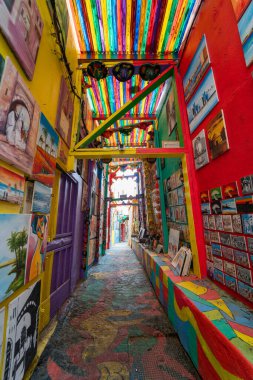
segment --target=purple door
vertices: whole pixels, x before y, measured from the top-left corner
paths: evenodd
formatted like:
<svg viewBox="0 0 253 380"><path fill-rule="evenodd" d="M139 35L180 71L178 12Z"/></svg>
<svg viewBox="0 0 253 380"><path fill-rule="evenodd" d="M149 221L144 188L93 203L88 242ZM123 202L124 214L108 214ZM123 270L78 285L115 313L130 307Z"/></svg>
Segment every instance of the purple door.
<svg viewBox="0 0 253 380"><path fill-rule="evenodd" d="M57 225L56 236L54 240L48 244L47 252L54 251L54 257L51 281L51 298L50 317L53 317L66 299L70 296L71 290L71 272L73 257L73 239L75 231L77 206L78 181L66 174L62 173L60 181Z"/></svg>

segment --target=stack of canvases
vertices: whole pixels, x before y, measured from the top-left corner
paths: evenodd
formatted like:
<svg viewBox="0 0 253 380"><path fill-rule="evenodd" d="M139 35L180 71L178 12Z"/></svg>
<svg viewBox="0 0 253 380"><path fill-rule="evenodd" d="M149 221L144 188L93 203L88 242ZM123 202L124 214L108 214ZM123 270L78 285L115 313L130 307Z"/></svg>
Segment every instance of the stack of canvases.
<svg viewBox="0 0 253 380"><path fill-rule="evenodd" d="M38 105L9 57L4 58L0 54L0 157L1 161L0 166L0 240L1 244L0 255L0 360L3 364L2 369L2 378L6 379L15 378L21 379L36 354L37 344L41 283L39 277L44 268L45 259L52 188L55 174L57 154L60 161L65 165L68 152L67 145L62 142L59 150L59 137L40 110ZM2 32L29 79L32 80L43 27L41 16L35 1L29 3L29 7L19 1L5 2L0 2L0 26ZM69 144L72 120L69 116L73 114L72 107L66 84L62 81L56 124L59 135ZM17 213L7 214L2 211L7 208ZM28 18L30 23L27 29L27 22ZM18 296L14 295L19 289ZM24 291L20 292L22 286Z"/></svg>
<svg viewBox="0 0 253 380"><path fill-rule="evenodd" d="M230 183L224 186L215 188L201 193L201 205L203 217L204 235L206 244L207 266L209 276L220 282L249 300L253 301L252 273L253 263L253 177L252 175L241 178L241 184L240 195L238 189L237 182Z"/></svg>

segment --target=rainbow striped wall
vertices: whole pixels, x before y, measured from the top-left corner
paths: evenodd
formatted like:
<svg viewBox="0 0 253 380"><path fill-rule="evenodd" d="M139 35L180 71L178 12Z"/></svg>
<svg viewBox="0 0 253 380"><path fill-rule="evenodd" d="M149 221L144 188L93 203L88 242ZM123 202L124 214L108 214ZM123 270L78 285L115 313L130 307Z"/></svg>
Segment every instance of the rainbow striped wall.
<svg viewBox="0 0 253 380"><path fill-rule="evenodd" d="M175 276L169 267L169 259L164 255L158 255L146 249L132 238L132 248L144 267L155 290L157 296L167 312L168 316L180 338L181 342L200 374L205 380L226 379L253 379L253 316L251 310L239 302L233 299L208 280L201 280L194 276L185 277Z"/></svg>

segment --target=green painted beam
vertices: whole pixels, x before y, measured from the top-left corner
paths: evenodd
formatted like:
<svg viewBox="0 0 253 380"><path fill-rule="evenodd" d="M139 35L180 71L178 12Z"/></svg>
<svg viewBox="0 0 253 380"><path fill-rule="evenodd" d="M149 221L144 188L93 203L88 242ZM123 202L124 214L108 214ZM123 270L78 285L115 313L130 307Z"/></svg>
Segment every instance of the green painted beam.
<svg viewBox="0 0 253 380"><path fill-rule="evenodd" d="M144 89L139 92L130 100L114 113L107 119L102 122L99 126L92 131L78 143L75 145L74 150L75 151L82 146L85 147L103 133L109 127L123 116L131 109L143 99L163 83L167 79L172 75L172 67L170 67L161 74L147 85Z"/></svg>

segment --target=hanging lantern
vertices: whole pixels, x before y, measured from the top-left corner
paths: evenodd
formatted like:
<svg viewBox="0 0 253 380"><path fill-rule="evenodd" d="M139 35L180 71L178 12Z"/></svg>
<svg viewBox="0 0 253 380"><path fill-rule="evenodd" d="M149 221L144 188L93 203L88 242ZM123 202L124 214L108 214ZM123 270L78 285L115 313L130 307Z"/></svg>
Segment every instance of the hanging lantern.
<svg viewBox="0 0 253 380"><path fill-rule="evenodd" d="M159 65L148 64L144 64L140 67L139 72L139 74L143 80L148 81L155 79L160 73L161 70Z"/></svg>
<svg viewBox="0 0 253 380"><path fill-rule="evenodd" d="M99 80L104 78L107 76L108 70L107 68L102 62L98 61L92 61L87 67L87 71L88 75L89 75L99 81Z"/></svg>
<svg viewBox="0 0 253 380"><path fill-rule="evenodd" d="M133 76L134 72L134 67L132 64L128 63L119 63L112 68L112 72L115 77L118 81L123 82L128 81Z"/></svg>

